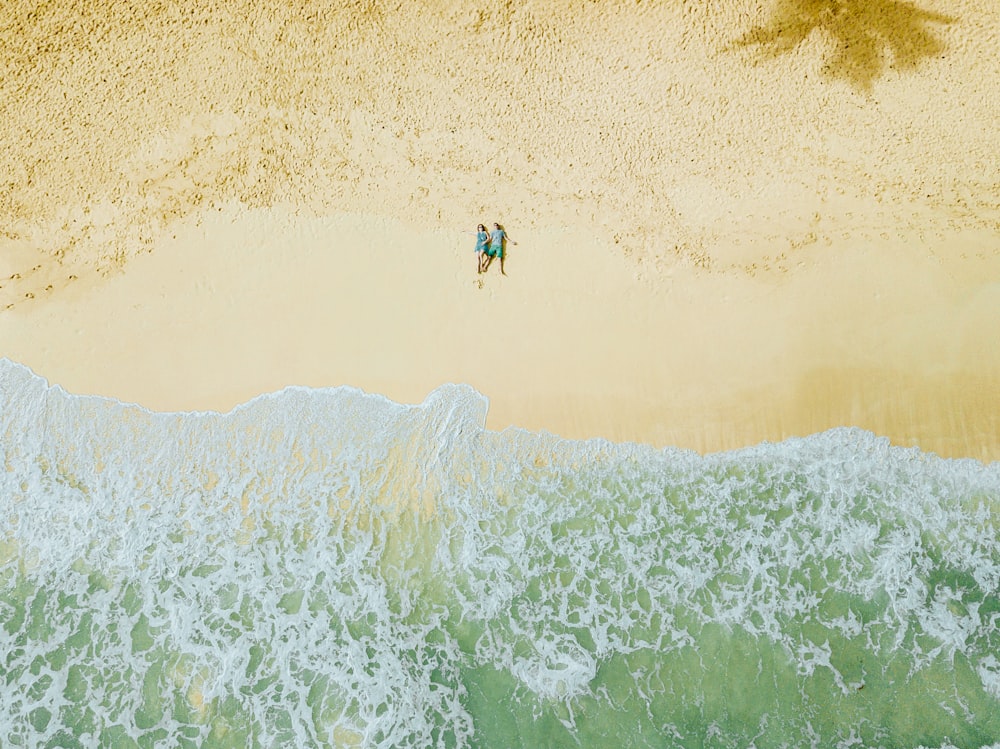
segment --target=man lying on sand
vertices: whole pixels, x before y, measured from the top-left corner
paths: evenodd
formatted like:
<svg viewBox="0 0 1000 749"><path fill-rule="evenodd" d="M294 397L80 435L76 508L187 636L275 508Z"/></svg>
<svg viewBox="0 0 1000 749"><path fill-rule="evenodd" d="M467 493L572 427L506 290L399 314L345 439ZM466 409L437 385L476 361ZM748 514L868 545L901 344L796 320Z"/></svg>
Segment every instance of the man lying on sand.
<svg viewBox="0 0 1000 749"><path fill-rule="evenodd" d="M516 245L516 241L509 237L503 228L499 223L493 223L494 228L490 235L490 242L488 247L485 252L487 257L482 272L486 273L494 258L500 257L500 270L502 275L506 275L504 270L505 248L504 243L508 240Z"/></svg>

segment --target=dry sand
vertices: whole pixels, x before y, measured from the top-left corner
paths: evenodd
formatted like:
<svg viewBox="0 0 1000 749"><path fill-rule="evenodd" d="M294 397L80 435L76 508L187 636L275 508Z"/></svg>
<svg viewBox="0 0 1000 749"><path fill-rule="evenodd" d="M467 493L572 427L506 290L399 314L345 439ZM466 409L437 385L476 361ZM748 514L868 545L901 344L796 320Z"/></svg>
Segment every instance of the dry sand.
<svg viewBox="0 0 1000 749"><path fill-rule="evenodd" d="M66 2L13 2L0 11L0 172L6 181L0 204L0 353L74 392L109 395L160 410L225 409L285 385L353 385L413 403L444 382L468 382L490 398L489 426L545 429L569 437L599 436L712 451L854 425L945 456L1000 460L1000 7L992 0L794 0L687 3L498 2L418 4L208 1L118 4ZM477 278L469 230L496 219L513 235L506 271Z"/></svg>

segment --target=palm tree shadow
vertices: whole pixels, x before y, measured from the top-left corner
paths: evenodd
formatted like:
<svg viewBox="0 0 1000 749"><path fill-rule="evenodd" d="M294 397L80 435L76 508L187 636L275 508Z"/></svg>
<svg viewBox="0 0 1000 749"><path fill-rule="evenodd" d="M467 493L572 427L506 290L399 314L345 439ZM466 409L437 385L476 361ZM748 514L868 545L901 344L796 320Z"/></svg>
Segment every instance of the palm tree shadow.
<svg viewBox="0 0 1000 749"><path fill-rule="evenodd" d="M899 0L777 0L775 11L767 24L756 26L734 42L735 47L757 47L762 58L771 59L792 51L816 30L833 39L837 51L825 62L824 71L829 76L847 81L855 88L866 92L870 91L874 82L889 68L905 71L914 70L926 58L941 56L945 49L944 43L928 28L930 24L951 24L955 18L919 9L913 4Z"/></svg>

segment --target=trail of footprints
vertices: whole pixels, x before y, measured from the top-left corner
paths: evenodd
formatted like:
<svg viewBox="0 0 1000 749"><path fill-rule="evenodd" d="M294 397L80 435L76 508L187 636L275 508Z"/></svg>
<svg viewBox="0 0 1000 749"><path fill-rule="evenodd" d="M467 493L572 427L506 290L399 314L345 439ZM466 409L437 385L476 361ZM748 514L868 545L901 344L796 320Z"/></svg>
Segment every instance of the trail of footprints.
<svg viewBox="0 0 1000 749"><path fill-rule="evenodd" d="M44 267L40 264L23 273L14 272L0 284L0 310L12 310L19 301L26 301L35 299L38 294L45 293L51 293L55 287L53 283L47 283L43 286L39 285L32 289L21 291L25 286L25 282L30 281L31 275L41 270ZM66 278L67 282L77 280L78 276L70 273Z"/></svg>

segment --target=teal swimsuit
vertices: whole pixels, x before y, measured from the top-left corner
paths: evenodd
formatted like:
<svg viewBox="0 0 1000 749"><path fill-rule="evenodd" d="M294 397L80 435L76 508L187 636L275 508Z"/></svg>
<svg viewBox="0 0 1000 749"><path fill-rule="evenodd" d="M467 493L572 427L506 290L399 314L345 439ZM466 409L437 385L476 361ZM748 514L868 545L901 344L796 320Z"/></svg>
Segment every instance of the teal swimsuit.
<svg viewBox="0 0 1000 749"><path fill-rule="evenodd" d="M484 231L477 233L477 243L475 248L475 252L479 253L480 252L486 251L489 235Z"/></svg>
<svg viewBox="0 0 1000 749"><path fill-rule="evenodd" d="M492 232L490 238L490 246L487 252L491 257L502 257L503 249L503 241L505 237L505 232L501 229L497 229Z"/></svg>

